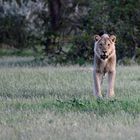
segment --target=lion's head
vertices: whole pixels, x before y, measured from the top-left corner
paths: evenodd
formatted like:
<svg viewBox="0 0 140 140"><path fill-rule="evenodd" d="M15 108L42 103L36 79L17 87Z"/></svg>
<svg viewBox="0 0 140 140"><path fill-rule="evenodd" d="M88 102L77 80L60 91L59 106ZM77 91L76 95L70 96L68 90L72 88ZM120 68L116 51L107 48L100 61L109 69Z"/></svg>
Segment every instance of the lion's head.
<svg viewBox="0 0 140 140"><path fill-rule="evenodd" d="M102 36L96 35L94 36L95 44L94 48L95 56L96 54L98 58L102 60L106 60L111 57L111 56L115 54L115 45L116 37L113 35L109 36L108 34L103 34Z"/></svg>

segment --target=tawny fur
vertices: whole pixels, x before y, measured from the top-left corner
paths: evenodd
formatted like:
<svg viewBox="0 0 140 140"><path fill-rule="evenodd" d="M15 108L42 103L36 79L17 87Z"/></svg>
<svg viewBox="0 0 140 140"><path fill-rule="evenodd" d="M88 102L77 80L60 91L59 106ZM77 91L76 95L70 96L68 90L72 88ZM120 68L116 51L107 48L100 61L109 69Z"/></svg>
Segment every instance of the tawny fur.
<svg viewBox="0 0 140 140"><path fill-rule="evenodd" d="M106 96L109 97L111 97L115 95L114 90L115 79L116 71L116 56L115 45L116 37L113 35L110 36L106 34L105 34L101 36L97 35L95 35L94 40L95 38L94 53L94 69L93 73L94 81L94 95L97 97L102 97L101 90L101 85L103 74L104 76L106 72L108 75L108 88Z"/></svg>

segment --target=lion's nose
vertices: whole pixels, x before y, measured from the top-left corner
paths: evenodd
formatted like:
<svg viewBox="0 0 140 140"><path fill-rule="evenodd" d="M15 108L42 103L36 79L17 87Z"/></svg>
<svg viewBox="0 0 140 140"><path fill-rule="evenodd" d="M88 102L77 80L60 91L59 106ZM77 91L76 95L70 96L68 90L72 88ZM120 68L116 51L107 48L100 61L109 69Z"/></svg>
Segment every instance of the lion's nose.
<svg viewBox="0 0 140 140"><path fill-rule="evenodd" d="M103 50L104 55L106 53L108 52L105 50Z"/></svg>

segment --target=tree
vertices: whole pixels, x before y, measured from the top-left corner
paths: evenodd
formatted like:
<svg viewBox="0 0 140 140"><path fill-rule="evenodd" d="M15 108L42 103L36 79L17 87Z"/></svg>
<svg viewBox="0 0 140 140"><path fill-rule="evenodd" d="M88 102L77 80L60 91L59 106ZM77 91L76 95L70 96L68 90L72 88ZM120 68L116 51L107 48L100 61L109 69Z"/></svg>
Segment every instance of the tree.
<svg viewBox="0 0 140 140"><path fill-rule="evenodd" d="M1 23L0 24L1 42L9 42L15 46L25 47L26 46L31 47L35 50L36 46L45 47L45 49L41 50L46 52L46 56L57 62L75 61L77 62L84 63L85 61L92 60L93 54L93 35L101 32L104 32L117 35L117 53L118 59L123 59L126 57L134 59L132 60L138 59L139 55L140 37L140 11L139 7L140 3L138 0L137 2L130 0L114 0L116 1L108 0L103 0L101 3L100 0L48 0L30 0L32 1L24 0L3 0L3 3L1 3L0 12ZM9 6L9 14L5 15L5 14L8 8ZM14 27L12 22L15 22Z"/></svg>

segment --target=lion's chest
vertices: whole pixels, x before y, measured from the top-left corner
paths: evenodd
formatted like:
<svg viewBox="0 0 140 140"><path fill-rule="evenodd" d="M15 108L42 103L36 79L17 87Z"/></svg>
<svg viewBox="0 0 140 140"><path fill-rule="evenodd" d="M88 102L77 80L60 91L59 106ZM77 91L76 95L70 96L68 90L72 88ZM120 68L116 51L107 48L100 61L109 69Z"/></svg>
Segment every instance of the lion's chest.
<svg viewBox="0 0 140 140"><path fill-rule="evenodd" d="M97 72L102 73L104 74L114 70L115 66L115 65L112 61L112 59L110 59L105 61L99 60L101 59L96 59L95 66Z"/></svg>
<svg viewBox="0 0 140 140"><path fill-rule="evenodd" d="M106 62L102 62L101 64L100 62L99 69L100 74L101 73L105 73L109 72L110 68L110 65Z"/></svg>
<svg viewBox="0 0 140 140"><path fill-rule="evenodd" d="M109 64L107 64L102 68L101 72L102 70L102 74L103 72L104 74L110 71L110 67Z"/></svg>

